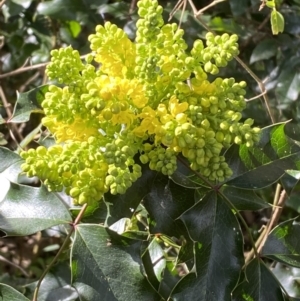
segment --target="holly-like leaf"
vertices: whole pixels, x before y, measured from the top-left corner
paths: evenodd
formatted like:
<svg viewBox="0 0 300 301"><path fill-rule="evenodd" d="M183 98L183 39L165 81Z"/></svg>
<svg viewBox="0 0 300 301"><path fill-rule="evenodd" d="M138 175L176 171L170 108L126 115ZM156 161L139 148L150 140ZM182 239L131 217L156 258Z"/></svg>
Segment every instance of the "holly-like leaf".
<svg viewBox="0 0 300 301"><path fill-rule="evenodd" d="M243 264L243 240L239 224L231 209L226 205L223 199L216 193L212 192L190 209L183 214L180 218L184 223L192 240L194 241L195 273L190 273L181 280L175 288L172 295L172 300L177 301L193 300L204 301L218 300L227 301L231 300L231 293L238 281L241 268Z"/></svg>
<svg viewBox="0 0 300 301"><path fill-rule="evenodd" d="M131 219L135 212L137 208L143 199L143 198L151 189L153 181L157 174L157 172L150 170L148 166L142 165L142 176L135 182L132 185L129 189L127 189L126 193L122 195L118 194L119 195L113 195L109 193L104 194L104 198L105 202L109 205L110 210L110 214L108 218L108 225L111 225L122 218L127 217Z"/></svg>
<svg viewBox="0 0 300 301"><path fill-rule="evenodd" d="M56 225L70 223L72 220L69 212L65 206L55 193L46 191L48 190L43 186L39 188L35 188L11 183L10 188L4 199L0 204L0 229L8 235L29 235Z"/></svg>
<svg viewBox="0 0 300 301"><path fill-rule="evenodd" d="M0 284L0 295L1 301L31 301L28 299L23 295L19 292L13 288L5 284Z"/></svg>
<svg viewBox="0 0 300 301"><path fill-rule="evenodd" d="M272 126L264 128L259 142L254 147L248 148L244 145L238 146L232 146L225 155L226 155L227 160L234 173L230 180L226 183L227 185L247 189L257 189L266 187L276 182L285 174L285 170L291 169L295 169L300 159L300 149L299 145L285 134L284 128L285 124L277 124Z"/></svg>
<svg viewBox="0 0 300 301"><path fill-rule="evenodd" d="M145 208L146 208L151 218L154 222L154 226L150 228L152 233L163 233L170 236L177 235L178 238L185 230L181 223L175 220L185 211L194 205L196 200L195 195L195 190L183 187L177 185L166 177L162 175L158 175L155 179L151 190L143 199Z"/></svg>
<svg viewBox="0 0 300 301"><path fill-rule="evenodd" d="M264 201L264 200L257 196L253 190L249 190L241 189L233 187L225 186L225 184L222 188L223 193L231 202L238 210L258 210L271 207L271 205Z"/></svg>
<svg viewBox="0 0 300 301"><path fill-rule="evenodd" d="M300 237L300 224L293 219L284 222L275 227L269 235L265 244L262 250L262 255L272 259L286 264L292 266L300 268L300 247L299 243Z"/></svg>
<svg viewBox="0 0 300 301"><path fill-rule="evenodd" d="M44 95L48 90L48 85L44 85L37 88L35 88L27 92L18 94L16 105L15 104L13 115L11 119L7 122L14 123L20 123L27 122L30 118L31 113L43 113L43 111L41 107L41 103L44 99Z"/></svg>
<svg viewBox="0 0 300 301"><path fill-rule="evenodd" d="M134 300L147 301L154 301L158 300L155 292L150 286L141 272L141 265L140 250L142 242L129 239L112 232L110 236L107 231L103 226L97 225L89 225L85 224L76 226L76 232L72 247L71 257L72 261L72 273L74 286L82 291L84 295L89 297L88 301L130 301Z"/></svg>
<svg viewBox="0 0 300 301"><path fill-rule="evenodd" d="M265 265L262 261L258 259L254 259L249 264L246 269L246 276L244 281L234 290L233 294L232 301L264 301L268 300L277 301L285 301L279 284L272 273Z"/></svg>

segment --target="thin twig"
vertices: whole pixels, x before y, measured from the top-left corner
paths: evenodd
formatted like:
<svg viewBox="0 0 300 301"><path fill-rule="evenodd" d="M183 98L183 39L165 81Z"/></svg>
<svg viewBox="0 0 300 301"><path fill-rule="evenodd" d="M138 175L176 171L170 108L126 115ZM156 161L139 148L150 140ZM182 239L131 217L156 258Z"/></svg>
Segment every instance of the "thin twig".
<svg viewBox="0 0 300 301"><path fill-rule="evenodd" d="M49 265L45 270L41 276L39 280L35 289L34 294L32 301L37 301L37 297L38 295L39 289L44 278L49 271L55 263L65 248L68 244L71 237L77 225L80 221L87 207L87 204L85 204L81 209L77 217L72 225L72 227L65 240L60 249L54 258Z"/></svg>
<svg viewBox="0 0 300 301"><path fill-rule="evenodd" d="M284 190L280 193L281 186L279 183L276 188L276 191L273 202L273 208L272 213L270 219L258 238L256 242L257 251L260 253L270 232L275 225L277 224L278 220L283 209L284 204L286 200L286 191ZM245 264L249 263L253 257L254 253L253 248L247 255L245 259Z"/></svg>
<svg viewBox="0 0 300 301"><path fill-rule="evenodd" d="M225 0L216 0L214 1L205 7L200 10L199 9L195 15L196 19L199 15L203 14L203 12L210 8L211 7L212 7L221 2L227 1Z"/></svg>
<svg viewBox="0 0 300 301"><path fill-rule="evenodd" d="M3 6L6 1L7 0L2 0L0 3L0 8Z"/></svg>
<svg viewBox="0 0 300 301"><path fill-rule="evenodd" d="M41 68L46 66L51 62L44 62L46 63L42 63L25 67L23 67L23 66L17 69L7 73L1 74L0 75L0 79L4 78L18 74L28 71L29 71ZM83 59L87 56L85 55L83 55L79 57L82 59Z"/></svg>
<svg viewBox="0 0 300 301"><path fill-rule="evenodd" d="M29 277L29 275L22 267L18 265L13 262L10 261L4 257L5 256L0 255L0 261L4 262L20 270L22 273L23 274L27 277Z"/></svg>
<svg viewBox="0 0 300 301"><path fill-rule="evenodd" d="M264 91L264 92L260 94L249 99L245 99L246 103L247 102L257 99L261 97L267 93L267 91Z"/></svg>
<svg viewBox="0 0 300 301"><path fill-rule="evenodd" d="M6 113L9 119L10 119L12 115L11 110L10 111L11 106L8 102L3 89L1 85L0 86L0 97L2 101L4 107L6 111ZM20 140L24 139L20 132L16 124L12 124L11 126L16 134L17 134ZM10 133L11 137L15 142L18 146L18 143L14 135L10 129ZM7 126L9 127L8 123Z"/></svg>
<svg viewBox="0 0 300 301"><path fill-rule="evenodd" d="M34 73L34 75L29 78L28 79L19 89L18 91L21 93L21 92L25 91L25 90L29 84L39 77L40 76L40 72L36 71L38 72Z"/></svg>

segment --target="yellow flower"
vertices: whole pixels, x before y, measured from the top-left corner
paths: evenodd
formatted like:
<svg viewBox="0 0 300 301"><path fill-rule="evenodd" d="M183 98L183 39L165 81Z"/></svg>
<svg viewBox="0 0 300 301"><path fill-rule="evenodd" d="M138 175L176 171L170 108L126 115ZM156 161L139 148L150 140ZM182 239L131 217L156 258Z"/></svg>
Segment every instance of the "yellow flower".
<svg viewBox="0 0 300 301"><path fill-rule="evenodd" d="M98 127L94 125L89 125L83 120L79 118L75 119L72 124L68 124L58 121L55 116L47 116L42 119L42 123L46 126L56 139L56 143L71 141L87 141L90 136L96 136L100 134L97 129Z"/></svg>
<svg viewBox="0 0 300 301"><path fill-rule="evenodd" d="M171 112L172 116L176 118L177 115L184 112L188 109L189 106L187 102L179 103L179 100L173 95L170 100L169 103L169 111Z"/></svg>

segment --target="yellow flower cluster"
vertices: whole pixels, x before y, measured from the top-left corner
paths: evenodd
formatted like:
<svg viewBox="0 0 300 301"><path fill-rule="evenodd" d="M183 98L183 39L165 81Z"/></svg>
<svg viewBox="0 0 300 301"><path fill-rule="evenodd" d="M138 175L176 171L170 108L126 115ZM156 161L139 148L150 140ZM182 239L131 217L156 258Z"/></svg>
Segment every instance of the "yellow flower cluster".
<svg viewBox="0 0 300 301"><path fill-rule="evenodd" d="M38 176L52 190L65 189L74 199L75 203L81 204L98 200L109 190L113 194L124 193L141 174L141 169L136 160L137 153L142 164L149 164L150 168L171 176L177 168L176 157L180 153L189 160L192 169L196 170L212 181L223 181L232 174L222 155L222 150L234 143L244 143L250 147L258 140L259 128L251 128L253 120L240 121L242 116L240 112L245 108L245 82L236 83L233 78L227 79L217 78L212 82L207 81L207 74L214 74L238 53L237 36L207 34L207 46L200 40L196 40L189 54L183 36L184 32L175 24L164 24L162 16L162 7L154 0L139 0L138 5L140 18L137 23L137 33L135 42L131 41L123 30L108 22L96 27L96 33L89 36L92 52L87 55L85 63L80 60L79 53L70 47L52 51L52 60L46 71L51 80L57 80L60 85L51 85L42 104L45 114L42 121L52 134L58 144L47 149L42 147L20 154L26 161L23 165L23 170L30 176Z"/></svg>

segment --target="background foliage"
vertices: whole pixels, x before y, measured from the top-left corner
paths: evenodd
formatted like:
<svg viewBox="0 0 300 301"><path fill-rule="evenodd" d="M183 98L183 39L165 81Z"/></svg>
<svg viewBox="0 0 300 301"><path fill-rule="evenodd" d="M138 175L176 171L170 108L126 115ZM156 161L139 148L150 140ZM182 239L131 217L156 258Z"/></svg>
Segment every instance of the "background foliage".
<svg viewBox="0 0 300 301"><path fill-rule="evenodd" d="M77 226L80 208L73 208L69 199L62 194L49 193L36 179L28 179L20 174L21 158L13 151L26 147L35 147L40 143L51 143L51 139L43 139L46 135L40 125L41 114L40 103L47 88L47 79L43 71L52 49L71 45L83 55L88 52L87 36L94 31L95 26L109 20L125 30L131 39L135 37L136 1L74 0L35 1L31 0L8 0L1 2L0 29L1 42L0 57L0 96L2 103L0 110L0 144L6 146L0 149L0 229L8 236L0 240L1 264L1 292L3 300L33 300L36 283L63 243L57 263L43 280L37 300L235 300L300 300L299 281L299 223L297 219L299 208L299 95L300 89L299 60L300 9L298 0L276 1L277 8L285 19L284 33L273 35L270 21L271 11L267 6L260 10L261 0L235 0L223 1L205 11L197 20L188 4L182 15L180 9L171 20L180 23L185 32L185 38L190 47L196 38L204 38L206 32L203 23L217 33L235 33L239 35L240 57L262 81L267 92L270 111L277 125L273 125L262 97L251 99L262 92L255 80L236 60L220 72L222 76L248 81L248 105L243 118L254 118L256 124L264 128L260 143L251 150L242 147L231 147L225 155L235 175L221 188L205 184L185 166L185 162L180 157L178 171L170 178L163 176L144 167L143 176L122 196L107 195L98 208L87 208ZM175 1L159 1L164 6L166 21L176 5ZM192 1L199 10L212 1ZM252 250L253 240L257 242L257 250L261 255L255 257Z"/></svg>

